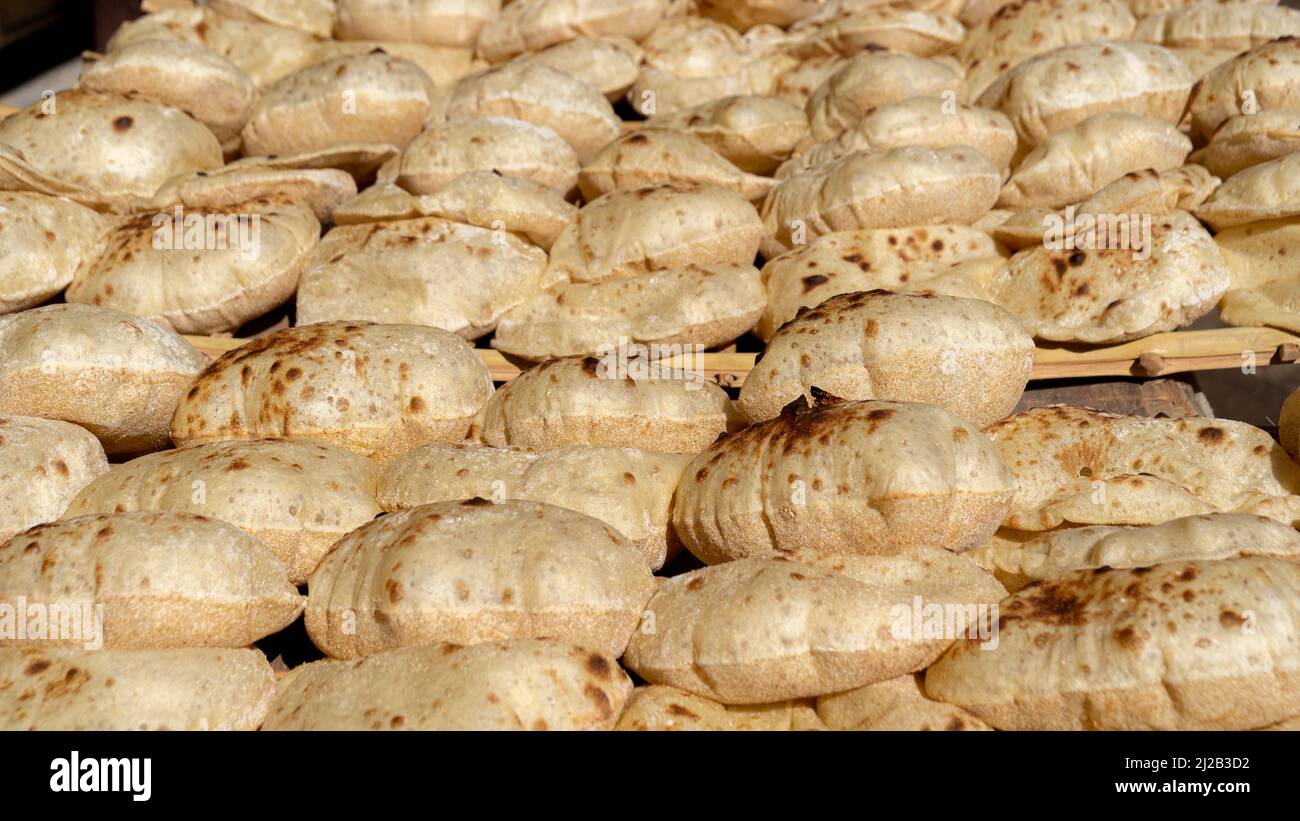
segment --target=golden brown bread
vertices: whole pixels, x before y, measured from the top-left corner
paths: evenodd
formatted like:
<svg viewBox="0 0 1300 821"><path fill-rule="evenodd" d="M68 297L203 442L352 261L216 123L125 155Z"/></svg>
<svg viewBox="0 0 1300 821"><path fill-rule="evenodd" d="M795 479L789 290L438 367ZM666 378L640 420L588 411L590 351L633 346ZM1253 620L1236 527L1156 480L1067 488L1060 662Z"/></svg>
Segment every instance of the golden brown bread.
<svg viewBox="0 0 1300 821"><path fill-rule="evenodd" d="M1080 571L1031 586L1001 602L997 648L959 641L925 674L927 695L959 705L999 729L1250 729L1269 725L1300 713L1300 662L1295 637L1300 627L1300 564L1273 558L1239 558L1220 561L1173 562L1146 568Z"/></svg>
<svg viewBox="0 0 1300 821"><path fill-rule="evenodd" d="M572 510L536 502L509 500L496 503L480 498L428 504L384 516L342 537L310 577L305 623L313 642L333 658L356 658L411 645L450 643L466 645L503 639L554 637L600 651L613 659L621 656L656 585L643 557L624 536L602 521Z"/></svg>
<svg viewBox="0 0 1300 821"><path fill-rule="evenodd" d="M70 423L35 417L6 415L0 418L0 541L6 540L30 527L60 518L70 502L81 489L108 470L108 463L101 444L88 430Z"/></svg>
<svg viewBox="0 0 1300 821"><path fill-rule="evenodd" d="M291 584L303 584L321 558L340 537L374 518L381 510L374 499L379 469L371 460L341 448L314 442L290 440L264 440L244 442L220 442L151 454L117 466L85 487L71 503L66 515L158 510L195 513L235 524L262 540L286 567Z"/></svg>
<svg viewBox="0 0 1300 821"><path fill-rule="evenodd" d="M0 601L5 606L95 606L94 625L83 623L83 630L95 630L95 643L109 648L244 647L286 627L300 615L305 601L289 583L283 566L267 547L239 528L211 518L182 513L154 511L80 516L34 527L0 544ZM88 635L53 635L34 643L87 647Z"/></svg>
<svg viewBox="0 0 1300 821"><path fill-rule="evenodd" d="M944 409L924 404L873 401L851 402L829 399L814 389L815 404L810 408L803 396L786 407L778 417L731 434L696 456L682 478L674 506L674 527L685 545L705 563L715 564L747 556L802 551L813 554L890 554L914 545L927 544L959 551L982 544L1002 521L1016 485L991 442L978 429Z"/></svg>
<svg viewBox="0 0 1300 821"><path fill-rule="evenodd" d="M640 447L672 453L694 453L704 449L728 428L734 413L727 393L695 371L683 374L639 372L640 368L657 367L659 363L633 359L621 364L618 349L602 357L570 357L552 360L524 372L497 391L476 417L469 436L493 447L513 446L545 450L576 443L608 447Z"/></svg>
<svg viewBox="0 0 1300 821"><path fill-rule="evenodd" d="M816 388L847 400L879 399L902 402L922 402L942 407L982 428L1008 415L1017 404L1032 371L1034 343L1015 316L991 302L930 294L896 294L872 291L836 295L785 324L770 340L742 386L736 407L752 422L775 418L785 405Z"/></svg>
<svg viewBox="0 0 1300 821"><path fill-rule="evenodd" d="M508 448L497 448L468 443L434 444L412 450L387 467L379 479L378 501L385 510L396 511L430 503L480 497L498 501L521 499L571 509L602 520L627 536L651 570L657 569L680 547L669 521L672 496L690 456L624 448L572 445L539 452Z"/></svg>
<svg viewBox="0 0 1300 821"><path fill-rule="evenodd" d="M156 322L110 309L78 304L57 304L0 317L0 412L64 420L81 425L96 435L110 455L133 455L169 447L168 421L189 381L201 370L207 360L189 342Z"/></svg>
<svg viewBox="0 0 1300 821"><path fill-rule="evenodd" d="M1155 524L1182 516L1214 512L1244 512L1265 515L1291 525L1300 518L1300 468L1266 432L1235 420L1195 418L1175 419L1122 416L1074 406L1057 405L1023 411L990 427L987 431L1019 485L1004 526L1021 530L1048 530L1065 524Z"/></svg>
<svg viewBox="0 0 1300 821"><path fill-rule="evenodd" d="M646 607L648 614L629 645L623 662L650 683L671 685L726 704L756 704L839 692L922 669L941 654L952 638L913 632L899 617L910 612L918 598L930 605L987 606L1005 595L1000 585L970 560L936 548L910 548L895 556L839 556L788 560L783 557L752 557L696 570L665 581Z"/></svg>
<svg viewBox="0 0 1300 821"><path fill-rule="evenodd" d="M322 323L287 329L263 336L223 355L196 375L177 405L171 424L171 436L178 446L236 440L276 438L312 439L339 445L383 463L429 442L463 440L474 416L493 392L491 378L481 358L461 338L440 329L413 325L377 325L366 323Z"/></svg>
<svg viewBox="0 0 1300 821"><path fill-rule="evenodd" d="M263 728L269 730L612 730L633 685L614 659L591 650L550 639L518 639L463 647L450 644L410 647L352 661L330 660L314 662L294 669L283 682Z"/></svg>

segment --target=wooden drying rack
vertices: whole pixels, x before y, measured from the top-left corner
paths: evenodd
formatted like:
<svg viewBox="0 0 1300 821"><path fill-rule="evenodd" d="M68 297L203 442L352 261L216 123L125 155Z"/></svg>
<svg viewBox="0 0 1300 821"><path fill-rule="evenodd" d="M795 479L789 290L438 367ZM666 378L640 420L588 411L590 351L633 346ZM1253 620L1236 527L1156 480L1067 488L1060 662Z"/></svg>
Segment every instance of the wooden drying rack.
<svg viewBox="0 0 1300 821"><path fill-rule="evenodd" d="M1191 371L1238 368L1247 362L1246 353L1253 353L1256 368L1271 364L1293 363L1300 359L1300 336L1276 329L1232 327L1206 330L1168 332L1121 344L1106 346L1047 346L1036 349L1032 379L1089 378L1123 376L1153 377ZM719 352L702 354L704 375L725 385L740 385L753 366L756 353ZM491 349L478 349L494 380L502 383L518 375L529 364L514 361ZM214 358L243 344L247 340L224 337L188 336L189 341L205 354Z"/></svg>

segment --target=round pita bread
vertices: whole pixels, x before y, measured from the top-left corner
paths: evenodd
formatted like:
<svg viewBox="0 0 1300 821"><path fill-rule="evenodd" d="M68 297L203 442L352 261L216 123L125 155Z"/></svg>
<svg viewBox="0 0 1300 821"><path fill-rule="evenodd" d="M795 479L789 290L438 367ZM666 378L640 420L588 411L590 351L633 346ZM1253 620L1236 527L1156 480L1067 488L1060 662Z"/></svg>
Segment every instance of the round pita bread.
<svg viewBox="0 0 1300 821"><path fill-rule="evenodd" d="M492 502L477 498L429 504L384 516L341 539L311 575L305 623L313 642L333 658L356 658L411 645L449 643L465 645L516 638L552 637L589 647L613 659L621 656L656 585L641 555L623 535L602 521L565 508L527 501Z"/></svg>
<svg viewBox="0 0 1300 821"><path fill-rule="evenodd" d="M1300 61L1300 40L1293 36L1285 36L1260 45L1213 69L1198 81L1187 104L1193 135L1208 139L1225 120L1247 112L1272 111L1300 112L1300 83L1295 82Z"/></svg>
<svg viewBox="0 0 1300 821"><path fill-rule="evenodd" d="M944 409L928 405L878 401L844 402L812 389L816 404L811 408L803 397L787 406L778 417L731 434L698 455L685 472L674 504L674 528L686 547L705 563L715 564L749 556L801 551L810 555L891 554L911 545L928 544L960 551L983 544L1001 522L1015 491L1014 479L991 443L976 428Z"/></svg>
<svg viewBox="0 0 1300 821"><path fill-rule="evenodd" d="M497 16L502 6L502 0L335 0L337 5L335 36L345 40L375 40L412 41L433 46L472 48L481 30Z"/></svg>
<svg viewBox="0 0 1300 821"><path fill-rule="evenodd" d="M1195 159L1217 177L1228 178L1247 168L1300 151L1300 112L1272 111L1238 115L1227 119L1218 127L1208 145L1194 155Z"/></svg>
<svg viewBox="0 0 1300 821"><path fill-rule="evenodd" d="M289 583L283 567L264 545L240 529L214 519L182 513L140 512L77 517L34 527L0 545L0 601L6 607L71 605L103 607L82 630L91 630L109 648L244 647L293 623L303 608L304 600ZM87 636L51 635L39 644L84 645Z"/></svg>
<svg viewBox="0 0 1300 821"><path fill-rule="evenodd" d="M85 187L117 203L151 196L171 177L186 172L215 169L222 165L222 146L210 130L180 110L144 100L71 89L34 104L0 122L0 143L8 144L38 171L73 185Z"/></svg>
<svg viewBox="0 0 1300 821"><path fill-rule="evenodd" d="M987 233L972 226L950 225L925 225L907 228L873 229L828 233L769 261L761 271L768 295L767 304L755 332L766 341L783 325L796 317L801 309L814 307L838 294L879 289L894 291L929 290L956 296L975 296L947 281L959 263L978 260L995 261L999 267L1005 252Z"/></svg>
<svg viewBox="0 0 1300 821"><path fill-rule="evenodd" d="M600 148L620 134L620 121L607 100L599 91L580 79L547 66L526 61L506 64L466 77L457 83L446 111L447 121L489 117L510 117L543 126L553 131L573 148L580 163L589 162Z"/></svg>
<svg viewBox="0 0 1300 821"><path fill-rule="evenodd" d="M488 730L612 730L633 685L614 659L597 652L551 639L520 639L463 647L450 644L404 648L355 661L319 661L296 668L284 682L263 728L270 730Z"/></svg>
<svg viewBox="0 0 1300 821"><path fill-rule="evenodd" d="M488 67L487 62L476 58L471 48L441 47L412 42L388 40L326 40L319 44L317 57L313 63L340 57L371 53L378 50L416 65L428 78L433 87L429 89L430 109L426 122L442 120L440 106L445 109L445 100L439 100L444 95L449 96L452 85L464 77Z"/></svg>
<svg viewBox="0 0 1300 821"><path fill-rule="evenodd" d="M477 171L462 174L432 194L412 195L395 185L378 183L336 209L334 219L337 224L379 223L431 216L492 230L500 246L502 231L520 234L544 250L549 250L561 232L576 216L578 209L553 189L528 179L504 176L492 171Z"/></svg>
<svg viewBox="0 0 1300 821"><path fill-rule="evenodd" d="M1220 231L1214 238L1231 273L1232 288L1224 294L1219 306L1220 317L1225 323L1247 327L1272 326L1300 332L1300 283L1292 272L1291 256L1300 245L1300 216L1245 224Z"/></svg>
<svg viewBox="0 0 1300 821"><path fill-rule="evenodd" d="M1066 342L1117 343L1186 326L1210 311L1229 287L1230 273L1211 236L1195 218L1180 210L1158 215L1124 214L1094 218L1094 230L1061 237L1058 221L1047 222L1042 235L1050 241L1017 252L988 285L993 300L1015 314L1038 339Z"/></svg>
<svg viewBox="0 0 1300 821"><path fill-rule="evenodd" d="M592 283L564 283L537 294L501 316L491 347L527 360L540 361L576 355L591 355L618 343L699 345L708 348L724 346L751 329L762 313L765 297L758 270L751 266L712 265L696 268L674 269Z"/></svg>
<svg viewBox="0 0 1300 821"><path fill-rule="evenodd" d="M998 643L995 651L961 640L926 672L926 692L932 697L960 705L998 729L1248 729L1266 726L1295 715L1300 707L1300 661L1294 639L1300 628L1292 603L1300 589L1300 564L1271 558L1241 558L1221 561L1178 562L1127 570L1081 571L1028 587L1002 602Z"/></svg>
<svg viewBox="0 0 1300 821"><path fill-rule="evenodd" d="M1144 527L1091 526L1067 527L1039 534L1021 544L992 543L966 554L990 571L1012 593L1042 579L1057 578L1079 570L1106 568L1138 568L1173 561L1230 559L1242 556L1268 556L1300 562L1300 534L1288 525L1268 518L1244 513L1217 513L1183 517Z"/></svg>
<svg viewBox="0 0 1300 821"><path fill-rule="evenodd" d="M987 731L993 729L970 713L956 706L933 700L925 695L921 677L917 675L907 675L848 691L819 697L816 702L817 717L831 730L912 731Z"/></svg>
<svg viewBox="0 0 1300 821"><path fill-rule="evenodd" d="M960 102L963 95L963 79L956 70L941 62L907 55L882 52L866 52L848 60L834 71L814 92L808 100L806 108L813 138L821 143L830 140L852 126L875 107L923 96L935 96Z"/></svg>
<svg viewBox="0 0 1300 821"><path fill-rule="evenodd" d="M966 90L974 99L1001 75L1034 56L1066 45L1093 40L1124 40L1130 38L1136 23L1133 15L1123 0L1020 0L1005 3L977 25L966 24L971 27L956 56L967 71Z"/></svg>
<svg viewBox="0 0 1300 821"><path fill-rule="evenodd" d="M781 731L825 729L817 717L810 701L805 699L755 705L725 705L678 688L662 685L649 685L635 687L615 729L621 731Z"/></svg>
<svg viewBox="0 0 1300 821"><path fill-rule="evenodd" d="M819 87L832 75L847 62L848 58L837 55L826 55L806 59L782 73L771 93L773 97L797 106L802 110Z"/></svg>
<svg viewBox="0 0 1300 821"><path fill-rule="evenodd" d="M775 184L771 179L743 172L688 132L644 126L607 143L582 170L579 177L579 187L587 202L614 190L635 189L659 184L692 185L710 185L733 191L751 201L762 200Z"/></svg>
<svg viewBox="0 0 1300 821"><path fill-rule="evenodd" d="M94 211L70 200L36 193L0 191L0 231L5 239L5 253L0 258L0 314L15 312L42 304L62 291L71 281L78 268L99 253L99 240L108 222Z"/></svg>
<svg viewBox="0 0 1300 821"><path fill-rule="evenodd" d="M763 254L769 259L816 238L835 231L947 223L968 224L992 208L1002 181L1001 172L986 158L970 147L931 149L920 146L906 146L875 154L858 151L780 182L764 202L761 213L764 226Z"/></svg>
<svg viewBox="0 0 1300 821"><path fill-rule="evenodd" d="M379 470L372 461L344 449L315 442L288 440L211 443L149 455L121 464L84 488L68 507L67 516L151 510L185 512L212 517L243 528L266 544L286 567L291 585L301 585L336 540L382 512L374 499Z"/></svg>
<svg viewBox="0 0 1300 821"><path fill-rule="evenodd" d="M361 320L387 323L431 325L473 340L490 332L506 310L527 300L545 283L547 253L503 230L493 230L431 217L413 219L337 226L324 237L308 261L298 289L298 323L305 324L343 320Z"/></svg>
<svg viewBox="0 0 1300 821"><path fill-rule="evenodd" d="M368 54L340 57L309 66L276 82L261 95L241 133L246 155L283 155L312 151L349 143L381 143L405 148L420 132L430 109L427 76L413 63L376 50Z"/></svg>
<svg viewBox="0 0 1300 821"><path fill-rule="evenodd" d="M206 365L206 358L183 339L155 322L115 311L84 305L60 304L0 317L0 412L71 421L95 433L109 454L137 454L170 446L166 424L187 383Z"/></svg>
<svg viewBox="0 0 1300 821"><path fill-rule="evenodd" d="M725 432L732 415L731 401L723 390L696 372L689 378L673 378L672 365L631 359L620 361L621 348L601 357L571 357L553 360L526 371L500 388L479 413L470 431L470 437L494 447L514 446L544 451L576 443L607 447L638 447L672 453L697 453Z"/></svg>
<svg viewBox="0 0 1300 821"><path fill-rule="evenodd" d="M1196 211L1196 216L1217 230L1268 220L1300 216L1300 180L1295 179L1300 172L1300 155L1286 155L1273 160L1256 164L1237 173L1225 180Z"/></svg>
<svg viewBox="0 0 1300 821"><path fill-rule="evenodd" d="M1221 419L1173 419L1121 416L1074 406L1053 406L1024 411L991 426L987 431L1019 485L1003 525L1025 531L1049 530L1067 524L1155 524L1188 515L1217 512L1255 512L1290 524L1300 518L1300 468L1267 433L1244 423Z"/></svg>
<svg viewBox="0 0 1300 821"><path fill-rule="evenodd" d="M234 153L239 146L240 132L252 111L257 91L251 79L232 63L210 49L181 40L148 39L129 43L88 64L78 81L81 87L90 91L140 98L182 110L210 129L227 153Z"/></svg>
<svg viewBox="0 0 1300 821"><path fill-rule="evenodd" d="M1154 44L1111 40L1071 44L1034 56L999 77L978 97L978 105L999 110L1008 116L1025 146L1034 147L1054 134L1103 111L1119 111L1143 115L1175 124L1180 120L1194 79L1184 64L1170 51Z"/></svg>
<svg viewBox="0 0 1300 821"><path fill-rule="evenodd" d="M941 654L952 639L924 638L897 631L899 610L909 611L916 596L932 605L994 603L1005 594L1000 585L971 561L935 548L913 547L896 556L849 556L794 561L779 557L752 557L696 570L664 581L646 607L655 627L635 632L624 659L629 669L651 683L676 687L727 704L756 704L839 692L922 669Z"/></svg>
<svg viewBox="0 0 1300 821"><path fill-rule="evenodd" d="M321 53L321 41L303 31L257 21L236 20L219 15L205 6L187 6L164 9L124 23L107 43L108 54L133 42L150 39L183 40L212 50L236 66L253 80L258 88L265 88L276 81L317 61Z"/></svg>
<svg viewBox="0 0 1300 821"><path fill-rule="evenodd" d="M649 120L650 125L688 131L741 170L756 174L770 174L808 133L807 118L799 106L776 98L754 95L735 95L673 113L662 114Z"/></svg>
<svg viewBox="0 0 1300 821"><path fill-rule="evenodd" d="M1227 50L1192 48L1171 48L1172 52L1184 63L1195 78L1201 78L1220 65L1236 57L1240 53L1235 50Z"/></svg>
<svg viewBox="0 0 1300 821"><path fill-rule="evenodd" d="M926 57L954 50L963 40L965 29L955 17L914 9L883 5L824 20L822 14L815 14L795 25L789 33L796 39L791 48L796 55L839 54L851 57L865 50L880 49Z"/></svg>
<svg viewBox="0 0 1300 821"><path fill-rule="evenodd" d="M669 522L670 506L678 480L690 458L687 454L671 454L627 448L610 448L576 445L541 452L487 447L476 443L433 444L410 451L385 469L379 480L378 501L385 510L396 511L433 503L479 497L499 501L518 499L567 508L604 521L628 538L652 570L658 569L679 546Z"/></svg>
<svg viewBox="0 0 1300 821"><path fill-rule="evenodd" d="M94 436L80 426L36 417L0 416L0 543L30 527L59 519L75 495L84 487L108 470L108 463L102 447Z"/></svg>
<svg viewBox="0 0 1300 821"><path fill-rule="evenodd" d="M668 14L670 0L568 0L557 3L546 0L511 0L480 32L477 43L478 54L496 64L522 53L539 51L550 46L580 37L624 36L638 42L655 30Z"/></svg>
<svg viewBox="0 0 1300 821"><path fill-rule="evenodd" d="M170 433L178 446L225 441L271 438L305 438L336 444L385 464L410 449L434 442L463 440L472 420L492 392L491 378L481 358L459 336L425 326L321 323L277 331L254 340L219 357L194 378L176 406Z"/></svg>
<svg viewBox="0 0 1300 821"><path fill-rule="evenodd" d="M563 194L573 190L577 183L579 168L576 152L562 138L548 127L506 117L477 117L451 121L429 128L413 141L403 154L397 183L408 191L418 194L433 193L465 173L487 169L509 176L523 177L547 185Z"/></svg>
<svg viewBox="0 0 1300 821"><path fill-rule="evenodd" d="M1002 190L997 205L1014 208L1041 207L1054 208L1081 201L1128 173L1150 169L1161 172L1182 166L1192 147L1191 141L1167 121L1124 112L1101 112L1055 134L1024 156Z"/></svg>
<svg viewBox="0 0 1300 821"><path fill-rule="evenodd" d="M917 145L935 149L970 145L1001 170L1009 168L1017 146L1017 136L1008 119L1002 113L948 101L941 97L922 96L876 107L831 141L816 144L784 164L777 173L778 179L812 169L856 151L879 153L907 145Z"/></svg>
<svg viewBox="0 0 1300 821"><path fill-rule="evenodd" d="M546 281L598 282L609 278L633 276L659 270L707 265L752 265L764 230L755 208L737 193L710 186L688 187L661 185L647 188L611 192L587 204L579 211L576 220L564 229L551 249ZM700 214L710 214L711 220L700 220Z"/></svg>
<svg viewBox="0 0 1300 821"><path fill-rule="evenodd" d="M1243 2L1198 2L1146 17L1133 32L1133 38L1161 44L1169 47L1231 50L1240 53L1279 37L1300 35L1300 12L1292 8Z"/></svg>
<svg viewBox="0 0 1300 821"><path fill-rule="evenodd" d="M276 678L263 653L255 649L181 648L156 650L86 650L70 648L4 647L0 653L0 707L0 730L257 730L276 696Z"/></svg>
<svg viewBox="0 0 1300 821"><path fill-rule="evenodd" d="M318 241L321 226L310 209L284 196L264 197L227 208L196 211L174 208L165 212L124 217L107 232L103 253L81 268L66 294L68 302L90 304L120 310L157 321L181 333L206 334L231 331L283 304L294 292L308 254Z"/></svg>
<svg viewBox="0 0 1300 821"><path fill-rule="evenodd" d="M576 77L596 88L613 104L636 82L643 51L635 42L625 37L615 36L601 38L579 37L550 47L521 59L558 70Z"/></svg>
<svg viewBox="0 0 1300 821"><path fill-rule="evenodd" d="M202 172L173 178L155 196L151 205L164 214L177 205L199 212L231 210L251 201L262 199L288 200L310 209L319 223L331 223L336 207L357 195L356 183L350 173L334 168L274 168L269 165L237 162L211 173Z"/></svg>
<svg viewBox="0 0 1300 821"><path fill-rule="evenodd" d="M769 45L740 35L725 25L694 17L681 17L662 25L642 42L644 61L636 82L628 92L627 99L635 110L647 117L678 112L736 95L770 95L774 92L783 73L799 64L797 58Z"/></svg>
<svg viewBox="0 0 1300 821"><path fill-rule="evenodd" d="M208 0L208 5L221 15L233 19L260 21L279 26L303 31L316 37L327 38L331 35L335 20L335 0Z"/></svg>
<svg viewBox="0 0 1300 821"><path fill-rule="evenodd" d="M942 407L982 428L1008 415L1020 399L1033 367L1034 341L1012 314L990 302L929 294L914 295L872 291L837 295L786 324L772 337L742 387L736 406L752 423L778 417L784 406L817 388L847 400L879 399L898 402L922 402Z"/></svg>

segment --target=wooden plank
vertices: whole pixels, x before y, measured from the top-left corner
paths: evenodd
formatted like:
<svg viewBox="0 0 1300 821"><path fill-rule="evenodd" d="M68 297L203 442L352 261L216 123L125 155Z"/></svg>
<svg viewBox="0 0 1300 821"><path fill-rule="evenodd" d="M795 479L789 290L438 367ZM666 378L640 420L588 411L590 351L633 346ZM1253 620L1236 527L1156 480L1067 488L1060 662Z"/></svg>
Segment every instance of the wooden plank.
<svg viewBox="0 0 1300 821"><path fill-rule="evenodd" d="M1153 417L1159 415L1175 418L1194 416L1212 416L1213 412L1190 384L1179 379L1156 379L1143 381L1119 380L1028 388L1014 411L1056 404L1081 405L1113 413Z"/></svg>
<svg viewBox="0 0 1300 821"><path fill-rule="evenodd" d="M1229 328L1168 332L1117 345L1086 348L1075 346L1042 347L1036 350L1032 379L1092 378L1120 376L1152 377L1203 370L1241 368L1246 353L1253 353L1256 367L1287 361L1293 362L1300 353L1300 336L1272 328ZM702 354L701 359L705 376L726 385L739 385L753 366L756 353L717 352ZM507 381L520 373L521 364L511 361L495 350L478 349L495 381ZM246 342L238 338L189 336L189 341L213 358ZM671 358L669 364L684 364Z"/></svg>

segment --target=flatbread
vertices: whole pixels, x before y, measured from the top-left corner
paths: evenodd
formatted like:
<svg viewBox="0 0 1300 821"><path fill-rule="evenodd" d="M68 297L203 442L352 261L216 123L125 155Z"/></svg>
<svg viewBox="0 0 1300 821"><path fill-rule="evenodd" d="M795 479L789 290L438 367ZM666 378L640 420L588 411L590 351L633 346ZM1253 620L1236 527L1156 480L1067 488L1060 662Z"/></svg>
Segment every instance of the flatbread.
<svg viewBox="0 0 1300 821"><path fill-rule="evenodd" d="M983 544L1001 522L1015 491L1014 479L993 446L975 427L942 408L921 404L878 401L839 402L814 389L814 407L802 397L785 408L779 417L731 434L697 456L685 472L674 506L674 527L686 547L710 565L749 556L802 551L812 555L893 554L911 545L927 544L959 551Z"/></svg>
<svg viewBox="0 0 1300 821"><path fill-rule="evenodd" d="M837 295L783 326L769 342L741 388L737 407L752 423L777 417L789 402L809 394L814 387L848 400L879 399L900 402L922 402L942 407L982 428L1008 415L1018 403L1033 367L1034 341L1012 314L987 301L926 294L896 294L873 291Z"/></svg>
<svg viewBox="0 0 1300 821"><path fill-rule="evenodd" d="M647 619L632 639L624 659L628 667L648 682L676 687L725 704L756 704L840 692L921 669L940 654L952 638L916 636L897 621L918 596L928 603L993 604L1004 594L1000 586L970 561L942 550L914 547L897 556L846 556L798 561L768 557L747 558L681 574L664 582L647 606Z"/></svg>
<svg viewBox="0 0 1300 821"><path fill-rule="evenodd" d="M288 440L214 443L152 454L119 465L84 488L70 504L66 516L146 510L186 512L212 517L239 526L264 542L286 567L291 584L302 584L336 540L382 512L374 499L379 471L373 461L344 449L315 442Z"/></svg>
<svg viewBox="0 0 1300 821"><path fill-rule="evenodd" d="M43 417L77 423L94 433L111 455L131 455L169 447L168 421L189 381L205 366L207 359L185 340L157 323L120 312L86 305L58 304L0 317L0 413Z"/></svg>
<svg viewBox="0 0 1300 821"><path fill-rule="evenodd" d="M613 659L621 656L656 585L640 553L621 533L597 519L562 507L513 499L496 503L477 498L424 505L384 516L342 538L310 576L305 626L314 643L333 658L358 658L414 644L474 644L507 639L552 637L589 647Z"/></svg>
<svg viewBox="0 0 1300 821"><path fill-rule="evenodd" d="M91 433L74 424L34 417L6 415L0 418L0 543L30 527L59 519L77 492L110 468L102 447Z"/></svg>
<svg viewBox="0 0 1300 821"><path fill-rule="evenodd" d="M255 730L261 725L275 695L276 681L271 667L260 650L252 649L181 648L156 650L86 650L70 648L0 647L0 730Z"/></svg>
<svg viewBox="0 0 1300 821"><path fill-rule="evenodd" d="M653 571L681 547L669 522L671 502L679 479L691 457L685 454L672 454L635 449L574 445L539 452L485 446L475 443L432 444L412 450L388 466L380 477L377 498L384 510L395 511L432 503L480 497L498 501L521 499L571 509L606 522L627 537Z"/></svg>
<svg viewBox="0 0 1300 821"><path fill-rule="evenodd" d="M633 685L614 659L588 649L549 639L521 639L464 647L449 644L406 648L353 661L318 661L293 670L282 686L265 724L266 730L526 730L612 730Z"/></svg>
<svg viewBox="0 0 1300 821"><path fill-rule="evenodd" d="M926 694L962 706L998 729L1248 729L1266 726L1295 715L1300 704L1300 666L1294 638L1299 629L1294 603L1300 583L1300 564L1272 558L1242 558L1219 561L1172 562L1149 568L1081 571L1031 586L1002 602L997 649L960 641L926 672Z"/></svg>
<svg viewBox="0 0 1300 821"><path fill-rule="evenodd" d="M725 391L696 372L676 373L672 364L629 358L625 349L614 349L601 356L574 357L552 360L522 373L495 393L475 419L470 432L471 438L494 447L514 446L542 450L577 444L611 447L639 447L673 453L694 453L704 449L728 428L734 413ZM676 366L684 370L690 368L689 362Z"/></svg>
<svg viewBox="0 0 1300 821"><path fill-rule="evenodd" d="M311 439L335 444L384 463L412 449L432 442L462 441L473 418L492 393L491 378L481 358L459 336L425 326L358 323L321 323L286 329L262 336L226 353L197 374L180 399L171 422L171 436L178 446L228 441L279 438Z"/></svg>
<svg viewBox="0 0 1300 821"><path fill-rule="evenodd" d="M245 647L288 626L302 612L304 600L289 583L283 566L263 544L235 526L202 516L156 511L83 516L37 526L0 545L0 606L8 608L70 606L80 608L95 606L92 617L81 622L81 635L52 634L45 638L26 637L19 644L53 645L142 649L177 647Z"/></svg>
<svg viewBox="0 0 1300 821"><path fill-rule="evenodd" d="M1155 524L1188 515L1216 512L1258 513L1290 524L1300 518L1300 468L1267 433L1244 423L1221 419L1173 419L1121 416L1074 406L1060 405L1026 410L990 427L987 431L1019 485L1003 526L1028 531L1048 530L1067 524Z"/></svg>

